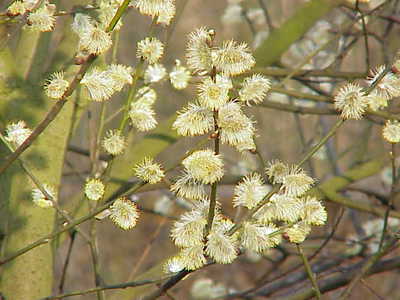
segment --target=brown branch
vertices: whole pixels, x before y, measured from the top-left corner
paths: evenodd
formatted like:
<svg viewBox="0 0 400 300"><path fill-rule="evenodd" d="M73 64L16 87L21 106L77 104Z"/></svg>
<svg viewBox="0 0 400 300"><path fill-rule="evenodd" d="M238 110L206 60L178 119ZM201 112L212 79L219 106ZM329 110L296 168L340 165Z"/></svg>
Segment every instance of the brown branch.
<svg viewBox="0 0 400 300"><path fill-rule="evenodd" d="M61 299L74 296L83 295L94 293L101 291L109 290L114 289L122 289L141 286L146 285L158 283L167 278L163 278L161 279L157 279L133 281L124 283L116 284L111 285L99 286L95 288L73 292L58 295L50 296L44 297L46 298L42 298L39 300L46 300Z"/></svg>
<svg viewBox="0 0 400 300"><path fill-rule="evenodd" d="M324 77L339 78L343 78L348 80L352 79L365 78L368 74L364 72L349 72L330 70L299 70L294 73L293 77ZM260 73L267 76L281 77L285 77L293 72L293 70L289 69L265 68L254 68L253 70L245 73L245 75L256 73Z"/></svg>
<svg viewBox="0 0 400 300"><path fill-rule="evenodd" d="M259 105L262 107L278 110L296 113L300 114L304 114L309 115L307 114L318 115L336 115L340 113L335 110L335 109L327 107L305 107L288 104L285 104L272 101L266 101Z"/></svg>
<svg viewBox="0 0 400 300"><path fill-rule="evenodd" d="M66 91L65 92L61 99L56 102L48 112L45 117L36 127L29 137L10 155L6 161L0 168L0 175L21 155L48 126L57 116L67 101L67 99L73 92L77 86L91 64L95 60L96 56L91 55L85 64L83 64Z"/></svg>
<svg viewBox="0 0 400 300"><path fill-rule="evenodd" d="M346 272L341 273L337 275L333 276L319 282L319 288L322 293L337 289L346 285L357 275L360 270L362 263L356 263L346 268ZM371 268L366 276L384 272L397 270L400 266L400 257L394 257L396 258L389 259L382 261L378 264ZM295 292L293 292L291 296L285 295L274 299L279 300L302 300L311 299L316 294L312 288L306 288Z"/></svg>
<svg viewBox="0 0 400 300"><path fill-rule="evenodd" d="M171 288L175 285L187 275L191 273L193 271L191 271L184 270L179 272L179 273L172 277L159 288L152 293L148 295L143 297L142 300L152 300L156 299L164 294Z"/></svg>

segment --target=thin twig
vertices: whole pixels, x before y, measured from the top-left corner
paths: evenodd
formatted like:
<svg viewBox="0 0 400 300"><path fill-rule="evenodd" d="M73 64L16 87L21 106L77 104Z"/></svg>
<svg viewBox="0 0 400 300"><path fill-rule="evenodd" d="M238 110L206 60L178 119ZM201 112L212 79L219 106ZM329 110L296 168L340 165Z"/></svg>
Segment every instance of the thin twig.
<svg viewBox="0 0 400 300"><path fill-rule="evenodd" d="M368 33L366 25L365 17L362 11L360 10L359 5L359 0L356 0L356 9L360 14L361 16L362 28L364 40L365 52L366 52L365 56L366 62L366 66L367 70L370 70L370 55L368 37Z"/></svg>
<svg viewBox="0 0 400 300"><path fill-rule="evenodd" d="M98 293L96 292L114 289L122 289L141 286L145 285L154 284L155 284L168 278L170 277L166 277L166 278L157 279L143 280L133 281L124 283L102 286L101 286L94 288L78 291L63 294L59 295L44 297L46 298L42 298L39 300L48 300L61 299L73 296L84 295L94 293Z"/></svg>
<svg viewBox="0 0 400 300"><path fill-rule="evenodd" d="M214 182L211 186L210 197L210 203L208 213L207 223L204 232L204 238L207 239L208 235L211 231L214 219L216 205L216 201L218 182ZM218 132L218 112L216 109L214 112L214 128L217 135L214 140L214 151L217 156L221 150L219 150L220 146L220 138Z"/></svg>
<svg viewBox="0 0 400 300"><path fill-rule="evenodd" d="M164 218L159 222L156 229L154 232L151 236L142 254L139 259L135 262L134 266L128 277L128 281L129 280L133 279L136 273L139 269L142 264L145 260L150 252L150 250L160 233L162 228L168 219Z"/></svg>
<svg viewBox="0 0 400 300"><path fill-rule="evenodd" d="M315 274L313 272L311 268L308 260L300 244L296 244L297 249L300 255L304 265L305 269L310 280L314 289L316 296L318 300L321 299L321 293L319 289Z"/></svg>
<svg viewBox="0 0 400 300"><path fill-rule="evenodd" d="M266 6L263 0L258 0L259 5L262 10L266 20L268 26L270 31L272 31L274 28L270 15Z"/></svg>
<svg viewBox="0 0 400 300"><path fill-rule="evenodd" d="M67 269L69 265L70 259L72 252L72 250L74 243L76 235L76 231L74 229L70 234L70 241L67 252L64 264L62 270L60 281L58 288L58 292L61 293L64 291L64 287L67 271Z"/></svg>
<svg viewBox="0 0 400 300"><path fill-rule="evenodd" d="M397 239L392 239L394 240L389 241L380 249L367 260L361 269L357 274L350 282L347 288L340 296L339 300L344 300L349 298L354 288L361 279L370 272L370 269L374 267L374 266L388 251L397 241Z"/></svg>

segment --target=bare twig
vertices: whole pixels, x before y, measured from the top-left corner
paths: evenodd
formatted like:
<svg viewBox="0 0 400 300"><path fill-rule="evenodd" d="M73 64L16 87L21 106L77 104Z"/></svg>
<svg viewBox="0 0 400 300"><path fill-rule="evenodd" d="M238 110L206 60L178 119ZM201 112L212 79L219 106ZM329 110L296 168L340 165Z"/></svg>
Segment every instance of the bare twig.
<svg viewBox="0 0 400 300"><path fill-rule="evenodd" d="M133 281L124 283L102 286L97 286L99 287L84 290L73 292L62 294L60 295L50 296L40 299L41 300L48 300L61 299L69 297L89 294L94 293L101 291L116 289L122 289L136 287L145 285L154 284L158 283L168 278L168 277L164 278L158 279L143 280Z"/></svg>
<svg viewBox="0 0 400 300"><path fill-rule="evenodd" d="M62 293L64 290L64 285L66 277L67 269L70 261L71 253L72 255L72 250L74 243L76 235L76 231L74 229L70 234L70 243L69 243L67 252L64 264L63 265L60 282L58 288L59 293Z"/></svg>
<svg viewBox="0 0 400 300"><path fill-rule="evenodd" d="M307 274L311 282L316 295L317 299L321 299L321 293L319 289L315 274L313 273L307 258L304 253L303 249L302 249L301 245L297 244L296 244L298 251L301 257Z"/></svg>

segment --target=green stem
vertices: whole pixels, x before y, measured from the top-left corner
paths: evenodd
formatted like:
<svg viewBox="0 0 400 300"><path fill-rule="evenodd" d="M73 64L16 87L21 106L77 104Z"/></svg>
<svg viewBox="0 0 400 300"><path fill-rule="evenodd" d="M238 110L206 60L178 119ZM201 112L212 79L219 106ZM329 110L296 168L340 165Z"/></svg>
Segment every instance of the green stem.
<svg viewBox="0 0 400 300"><path fill-rule="evenodd" d="M320 141L320 142L316 144L313 148L308 151L308 152L304 157L304 158L296 165L301 166L307 161L324 145L336 132L343 124L346 121L342 119L339 119L329 131Z"/></svg>
<svg viewBox="0 0 400 300"><path fill-rule="evenodd" d="M205 228L204 237L206 239L212 228L214 218L215 214L216 202L216 198L217 192L218 182L214 182L211 187L210 198L210 203L208 213L207 223ZM214 109L213 115L214 113L214 123L215 131L217 135L214 141L214 151L216 155L218 155L220 151L220 138L218 132L218 111Z"/></svg>
<svg viewBox="0 0 400 300"><path fill-rule="evenodd" d="M315 274L313 272L310 265L308 260L300 244L296 244L297 249L300 255L302 260L307 274L311 282L317 298L318 300L321 299L321 293L319 289Z"/></svg>
<svg viewBox="0 0 400 300"><path fill-rule="evenodd" d="M151 284L155 284L171 277L166 277L164 278L158 279L142 280L134 281L123 283L110 285L100 286L94 288L78 291L62 294L54 296L50 296L40 299L41 300L48 300L61 299L74 296L83 295L94 293L101 291L109 290L114 289L123 289L132 287L136 287Z"/></svg>
<svg viewBox="0 0 400 300"><path fill-rule="evenodd" d="M110 23L107 27L105 31L108 32L112 31L128 7L128 6L131 1L132 0L124 0L124 2L119 7L117 11L112 19Z"/></svg>

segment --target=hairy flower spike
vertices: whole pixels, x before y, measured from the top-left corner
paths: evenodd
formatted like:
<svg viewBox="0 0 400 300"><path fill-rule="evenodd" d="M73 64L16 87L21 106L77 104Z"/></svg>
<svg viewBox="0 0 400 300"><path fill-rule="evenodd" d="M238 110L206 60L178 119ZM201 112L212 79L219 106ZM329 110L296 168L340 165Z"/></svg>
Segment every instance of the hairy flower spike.
<svg viewBox="0 0 400 300"><path fill-rule="evenodd" d="M210 46L214 36L214 31L206 29L205 27L202 27L189 34L189 39L187 44L186 53L187 64L190 69L196 72L207 72L211 70L213 65L212 60L211 48Z"/></svg>
<svg viewBox="0 0 400 300"><path fill-rule="evenodd" d="M29 24L30 28L34 30L43 32L52 31L54 28L56 20L56 18L54 15L55 6L53 5L44 5L28 15L27 20L28 25Z"/></svg>
<svg viewBox="0 0 400 300"><path fill-rule="evenodd" d="M282 221L291 223L296 221L300 218L301 210L301 204L299 200L295 198L280 194L274 194L271 198L269 202L260 209L255 215L256 219L262 223L267 224L273 221Z"/></svg>
<svg viewBox="0 0 400 300"><path fill-rule="evenodd" d="M293 166L287 175L283 177L283 183L282 181L284 191L287 195L295 197L303 195L303 194L309 190L314 182L314 180L310 177L305 174L304 170L296 166Z"/></svg>
<svg viewBox="0 0 400 300"><path fill-rule="evenodd" d="M169 23L171 16L170 16L172 12L172 7L170 6L174 6L174 1L172 0L135 0L134 2L134 6L138 9L141 14L151 16L151 17L162 16L164 22L168 22ZM173 8L174 12L175 8Z"/></svg>
<svg viewBox="0 0 400 300"><path fill-rule="evenodd" d="M159 60L162 56L163 55L164 47L161 41L160 41L156 38L152 37L148 37L143 40L138 42L137 47L137 58L141 58L151 64L154 64L159 61Z"/></svg>
<svg viewBox="0 0 400 300"><path fill-rule="evenodd" d="M91 54L99 55L107 51L112 45L112 41L109 33L105 32L102 28L93 26L83 32L80 37L79 45L79 49L86 51Z"/></svg>
<svg viewBox="0 0 400 300"><path fill-rule="evenodd" d="M379 82L376 86L374 90L377 95L385 99L389 100L395 97L400 96L400 78L391 72L387 72ZM370 86L385 72L386 66L382 65L371 71L371 75L367 81L368 85Z"/></svg>
<svg viewBox="0 0 400 300"><path fill-rule="evenodd" d="M121 154L125 149L126 145L125 138L121 133L119 130L109 130L106 135L106 136L103 140L102 144L107 153L108 153L115 156Z"/></svg>
<svg viewBox="0 0 400 300"><path fill-rule="evenodd" d="M206 77L198 87L199 93L199 101L201 105L212 110L221 108L225 104L226 104L229 99L229 91L232 87L232 83L228 78L218 75L216 75L215 83L210 77Z"/></svg>
<svg viewBox="0 0 400 300"><path fill-rule="evenodd" d="M306 238L311 231L311 226L303 222L299 222L301 223L295 224L289 228L285 231L288 237L290 242L295 243L302 243Z"/></svg>
<svg viewBox="0 0 400 300"><path fill-rule="evenodd" d="M325 224L327 220L327 213L324 207L320 201L319 201L314 197L313 197L308 196L301 199L300 202L302 206L301 211L301 216L300 217L306 224L311 225L315 225L319 226Z"/></svg>
<svg viewBox="0 0 400 300"><path fill-rule="evenodd" d="M105 186L100 179L92 178L87 180L85 185L84 190L86 197L90 200L97 201L103 197L105 190Z"/></svg>
<svg viewBox="0 0 400 300"><path fill-rule="evenodd" d="M107 100L113 95L114 91L113 87L115 86L114 80L110 77L108 73L100 70L95 66L91 71L86 73L80 83L86 87L90 97L94 101L102 101Z"/></svg>
<svg viewBox="0 0 400 300"><path fill-rule="evenodd" d="M167 260L163 267L164 272L168 274L172 274L177 273L181 271L185 268L184 261L181 256L175 256Z"/></svg>
<svg viewBox="0 0 400 300"><path fill-rule="evenodd" d="M169 74L170 81L173 87L178 90L185 89L188 85L191 75L189 71L188 71L186 67L182 66L180 60L176 60L175 65L172 70Z"/></svg>
<svg viewBox="0 0 400 300"><path fill-rule="evenodd" d="M361 119L367 107L368 103L368 98L364 95L362 87L355 83L349 83L342 87L337 94L334 99L335 103L335 108L341 111L341 117L344 119Z"/></svg>
<svg viewBox="0 0 400 300"><path fill-rule="evenodd" d="M244 178L242 182L241 182L235 187L234 194L233 202L235 207L238 206L244 206L251 209L257 205L266 195L269 192L270 188L264 184L262 177L257 173L252 173Z"/></svg>
<svg viewBox="0 0 400 300"><path fill-rule="evenodd" d="M44 195L40 189L36 188L35 187L32 191L32 195L33 203L38 206L42 208L46 208L53 207L53 202ZM57 201L57 196L56 191L54 187L46 184L44 184L43 187L47 194L51 197L53 201Z"/></svg>
<svg viewBox="0 0 400 300"><path fill-rule="evenodd" d="M182 215L179 220L175 222L171 231L171 235L172 239L177 246L184 247L188 247L203 244L203 235L204 229L207 223L206 219L198 210L193 210Z"/></svg>
<svg viewBox="0 0 400 300"><path fill-rule="evenodd" d="M380 109L382 109L388 106L388 99L379 94L374 90L370 93L370 94L366 96L368 103L368 107L373 111L377 111Z"/></svg>
<svg viewBox="0 0 400 300"><path fill-rule="evenodd" d="M124 230L128 230L136 226L137 220L139 216L138 210L135 204L130 200L124 197L117 199L110 207L110 219L117 225Z"/></svg>
<svg viewBox="0 0 400 300"><path fill-rule="evenodd" d="M227 235L222 232L217 232L219 231L212 230L207 238L206 250L206 254L212 258L218 263L223 264L227 264L233 262L236 258L238 254L238 250L237 247L236 242L233 237Z"/></svg>
<svg viewBox="0 0 400 300"><path fill-rule="evenodd" d="M160 165L156 163L153 162L153 159L146 157L142 162L135 165L133 170L136 176L145 182L147 182L151 184L154 184L160 182L165 175L164 171L162 170Z"/></svg>
<svg viewBox="0 0 400 300"><path fill-rule="evenodd" d="M86 14L80 13L76 13L73 21L71 25L71 29L80 37L88 31L90 31L93 29L94 25L93 26L94 23L90 16Z"/></svg>
<svg viewBox="0 0 400 300"><path fill-rule="evenodd" d="M153 129L157 126L157 122L155 118L155 113L152 107L149 105L142 102L132 102L131 105L129 112L129 116L131 120L133 126L137 128L140 131L144 131L142 132L148 131Z"/></svg>
<svg viewBox="0 0 400 300"><path fill-rule="evenodd" d="M198 245L190 247L186 248L183 248L179 254L182 258L185 269L190 270L195 270L200 268L206 263L206 259L203 252L203 245Z"/></svg>
<svg viewBox="0 0 400 300"><path fill-rule="evenodd" d="M157 94L155 90L149 87L145 86L141 88L140 88L136 94L135 97L137 103L142 103L140 104L146 105L151 107L155 102L157 98Z"/></svg>
<svg viewBox="0 0 400 300"><path fill-rule="evenodd" d="M176 120L173 124L173 128L177 131L179 135L186 136L192 136L201 135L213 130L214 124L213 113L209 110L200 106L195 103L189 103L189 105L180 112L178 112L178 116Z"/></svg>
<svg viewBox="0 0 400 300"><path fill-rule="evenodd" d="M285 177L289 173L289 169L288 165L278 160L274 160L270 162L269 162L267 167L266 170L266 174L271 182L275 184L278 183L283 183L283 181Z"/></svg>
<svg viewBox="0 0 400 300"><path fill-rule="evenodd" d="M166 26L170 25L170 24L172 20L175 15L176 11L176 7L175 6L174 1L170 0L169 1L165 1L165 5L163 10L159 13L159 15L157 19L157 24L165 25Z"/></svg>
<svg viewBox="0 0 400 300"><path fill-rule="evenodd" d="M270 80L259 74L254 74L254 75L245 79L242 85L242 87L239 91L239 100L249 105L252 100L256 104L261 103L264 99L271 86Z"/></svg>
<svg viewBox="0 0 400 300"><path fill-rule="evenodd" d="M119 64L111 64L105 72L106 74L110 76L113 83L112 87L114 91L121 91L125 84L132 84L133 79L131 74L133 70L132 69L131 67Z"/></svg>
<svg viewBox="0 0 400 300"><path fill-rule="evenodd" d="M185 172L176 180L177 181L173 184L172 184L170 188L172 192L176 193L179 196L184 198L196 200L205 199L207 198L207 194L206 194L204 185L195 180L191 175Z"/></svg>
<svg viewBox="0 0 400 300"><path fill-rule="evenodd" d="M52 74L50 78L44 87L46 95L50 98L55 99L61 99L65 92L69 86L69 85L68 81L64 79L64 74L61 70L61 72L57 72Z"/></svg>
<svg viewBox="0 0 400 300"><path fill-rule="evenodd" d="M232 102L230 102L220 108L218 112L218 125L220 129L220 137L222 143L227 144L234 146L247 142L252 139L255 131L253 121L249 118L243 113L239 104Z"/></svg>
<svg viewBox="0 0 400 300"><path fill-rule="evenodd" d="M14 1L7 9L7 14L8 16L12 16L23 15L28 10L27 5L24 1L18 0L16 1Z"/></svg>
<svg viewBox="0 0 400 300"><path fill-rule="evenodd" d="M248 222L244 222L242 231L240 237L240 241L243 247L256 252L261 253L265 250L269 248L275 247L281 243L281 235L278 231L278 228L273 224L268 224L264 225Z"/></svg>
<svg viewBox="0 0 400 300"><path fill-rule="evenodd" d="M223 43L222 47L213 52L213 61L216 67L220 70L225 74L229 76L239 75L252 68L255 64L255 60L251 53L246 43L242 43L238 44L236 41L230 40Z"/></svg>
<svg viewBox="0 0 400 300"><path fill-rule="evenodd" d="M385 124L384 128L383 129L383 136L385 140L391 143L396 143L400 142L400 125L399 121L395 120L388 120Z"/></svg>
<svg viewBox="0 0 400 300"><path fill-rule="evenodd" d="M164 66L160 64L156 64L152 65L149 65L146 70L144 74L144 79L145 83L153 83L161 81L167 74L166 70Z"/></svg>
<svg viewBox="0 0 400 300"><path fill-rule="evenodd" d="M27 127L26 123L21 120L15 123L9 123L6 127L6 132L5 139L9 142L15 147L17 148L31 135L32 131L31 129Z"/></svg>
<svg viewBox="0 0 400 300"><path fill-rule="evenodd" d="M205 184L210 184L215 182L221 179L224 173L223 166L223 162L220 155L216 155L212 150L209 149L197 151L193 153L188 157L183 160L182 163L189 174L196 180L198 180Z"/></svg>
<svg viewBox="0 0 400 300"><path fill-rule="evenodd" d="M246 151L256 151L256 146L254 140L254 136L248 135L246 135L246 137L235 145L235 147L240 153L244 153Z"/></svg>

